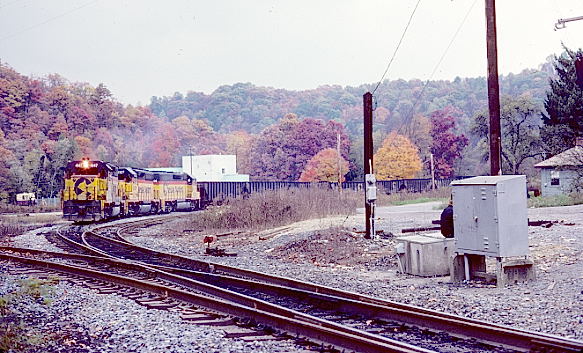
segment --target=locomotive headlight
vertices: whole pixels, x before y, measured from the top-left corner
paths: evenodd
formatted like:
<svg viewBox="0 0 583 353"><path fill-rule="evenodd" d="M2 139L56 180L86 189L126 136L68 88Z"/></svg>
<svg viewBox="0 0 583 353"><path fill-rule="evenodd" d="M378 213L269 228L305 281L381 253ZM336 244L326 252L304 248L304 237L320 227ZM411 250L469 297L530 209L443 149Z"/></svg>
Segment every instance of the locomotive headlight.
<svg viewBox="0 0 583 353"><path fill-rule="evenodd" d="M86 169L89 168L89 161L87 160L83 160L82 163L82 168Z"/></svg>

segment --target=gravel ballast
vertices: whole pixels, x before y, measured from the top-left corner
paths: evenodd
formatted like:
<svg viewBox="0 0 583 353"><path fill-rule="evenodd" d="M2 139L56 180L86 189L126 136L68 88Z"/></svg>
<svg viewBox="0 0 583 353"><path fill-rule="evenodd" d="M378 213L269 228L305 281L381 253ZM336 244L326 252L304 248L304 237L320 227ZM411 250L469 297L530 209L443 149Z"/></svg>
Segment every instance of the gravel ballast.
<svg viewBox="0 0 583 353"><path fill-rule="evenodd" d="M155 249L183 254L199 259L310 281L324 285L473 318L583 340L583 205L573 206L538 209L529 209L529 220L558 220L550 227L529 227L531 257L535 261L537 281L502 288L478 282L455 284L449 283L449 277L435 277L425 278L399 274L394 253L395 236L373 241L362 239L362 234L342 231L317 231L316 229L342 224L348 229L363 230L363 215L333 220L300 223L281 232L265 232L259 235L243 233L221 237L211 245L236 253L237 257L213 257L204 255L203 234L190 234L176 228L172 222L148 228L127 239ZM221 330L184 323L173 313L147 309L128 299L110 294L97 294L90 290L62 282L57 285L57 298L52 305L45 308L52 315L61 312L65 313L61 319L79 326L86 333L101 327L100 333L84 351L113 351L123 342L128 345L120 351L159 352L252 352L271 352L300 351L289 342L261 342L251 343L222 338ZM433 210L434 204L377 208L377 228L398 236L401 228L428 226L433 219L438 219L440 210ZM40 234L42 230L35 234L29 233L13 239L14 246L53 249ZM0 295L14 285L15 276L2 277ZM82 309L84 298L95 304ZM158 334L154 340L152 332Z"/></svg>

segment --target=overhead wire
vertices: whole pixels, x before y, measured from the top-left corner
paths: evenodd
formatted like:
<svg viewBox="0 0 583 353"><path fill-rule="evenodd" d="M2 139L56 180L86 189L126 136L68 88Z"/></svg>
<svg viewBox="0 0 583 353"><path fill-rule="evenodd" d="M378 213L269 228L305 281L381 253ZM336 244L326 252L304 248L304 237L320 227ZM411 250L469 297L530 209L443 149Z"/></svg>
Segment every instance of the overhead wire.
<svg viewBox="0 0 583 353"><path fill-rule="evenodd" d="M5 3L4 4L0 3L0 9L7 7L16 3L20 2L20 0L15 0Z"/></svg>
<svg viewBox="0 0 583 353"><path fill-rule="evenodd" d="M448 44L437 63L434 67L429 77L424 84L414 103L408 113L405 117L406 121L402 123L396 133L401 133L403 127L407 133L407 130L411 122L412 122L415 110L421 99L428 85L441 64L458 35L478 0L475 0L469 8L458 27L457 28Z"/></svg>
<svg viewBox="0 0 583 353"><path fill-rule="evenodd" d="M400 46L411 23L414 15L418 7L421 0L418 0L410 16L402 34L396 47L381 78L374 89L372 93L374 96L374 94L382 82L390 67L392 63L395 58Z"/></svg>
<svg viewBox="0 0 583 353"><path fill-rule="evenodd" d="M0 42L18 35L48 23L74 12L86 7L90 5L98 2L100 0L93 0L79 6L62 13L30 26L9 34L4 36L0 37Z"/></svg>

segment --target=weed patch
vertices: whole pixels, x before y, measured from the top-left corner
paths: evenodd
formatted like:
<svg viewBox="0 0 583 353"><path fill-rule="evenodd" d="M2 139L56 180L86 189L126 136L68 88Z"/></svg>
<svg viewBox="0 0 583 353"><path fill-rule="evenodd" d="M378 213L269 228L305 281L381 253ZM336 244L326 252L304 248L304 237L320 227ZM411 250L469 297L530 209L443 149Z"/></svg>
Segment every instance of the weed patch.
<svg viewBox="0 0 583 353"><path fill-rule="evenodd" d="M229 199L220 207L210 207L206 210L196 213L179 223L179 228L205 232L243 229L260 230L286 225L299 221L317 218L322 218L332 215L343 215L348 216L354 214L363 198L360 194L346 189L342 193L325 187L315 186L303 189L278 190L253 194L246 198Z"/></svg>
<svg viewBox="0 0 583 353"><path fill-rule="evenodd" d="M567 206L579 204L583 204L583 193L572 193L570 194L560 194L562 195L532 197L528 199L528 207L533 208L548 207Z"/></svg>
<svg viewBox="0 0 583 353"><path fill-rule="evenodd" d="M18 216L12 215L4 215L0 216L0 238L2 238L20 235L32 229L43 227L47 227L62 222L62 219L60 215L48 214L27 214Z"/></svg>
<svg viewBox="0 0 583 353"><path fill-rule="evenodd" d="M50 304L52 295L54 291L54 284L58 283L58 279L54 278L46 280L41 280L32 278L18 281L18 288L12 292L0 297L0 352L36 351L37 348L41 348L48 338L25 323L26 311L26 305L31 301L44 305Z"/></svg>
<svg viewBox="0 0 583 353"><path fill-rule="evenodd" d="M18 214L35 213L56 212L61 210L60 205L50 206L41 205L29 206L24 206L8 204L9 203L0 202L0 213L14 213Z"/></svg>
<svg viewBox="0 0 583 353"><path fill-rule="evenodd" d="M394 206L428 202L435 201L439 201L446 204L451 196L451 187L444 187L419 193L414 193L405 191L391 194L378 193L378 197L377 204L380 206Z"/></svg>

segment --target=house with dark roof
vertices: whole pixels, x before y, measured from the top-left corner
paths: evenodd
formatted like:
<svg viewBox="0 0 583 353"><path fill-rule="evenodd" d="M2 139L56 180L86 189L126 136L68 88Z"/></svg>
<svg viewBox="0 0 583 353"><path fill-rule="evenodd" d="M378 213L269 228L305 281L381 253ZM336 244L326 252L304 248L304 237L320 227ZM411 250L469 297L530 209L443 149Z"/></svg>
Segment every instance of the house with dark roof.
<svg viewBox="0 0 583 353"><path fill-rule="evenodd" d="M576 187L583 187L583 139L578 138L576 146L565 151L541 162L534 166L540 170L541 174L541 190L542 196L550 196L569 193L575 191Z"/></svg>

